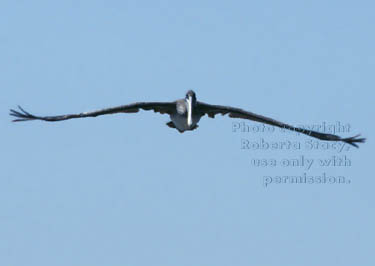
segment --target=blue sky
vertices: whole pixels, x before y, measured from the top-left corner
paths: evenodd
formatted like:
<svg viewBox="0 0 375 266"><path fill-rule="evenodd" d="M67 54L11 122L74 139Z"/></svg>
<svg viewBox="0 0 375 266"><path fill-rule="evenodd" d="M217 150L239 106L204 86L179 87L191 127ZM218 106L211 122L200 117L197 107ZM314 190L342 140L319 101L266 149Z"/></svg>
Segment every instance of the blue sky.
<svg viewBox="0 0 375 266"><path fill-rule="evenodd" d="M374 213L373 137L375 48L373 2L367 1L192 1L2 1L0 5L0 97L2 139L0 157L0 265L130 265L134 266L153 265L266 265L373 265ZM358 149L334 147L311 141L318 148L308 149L312 138L284 132L253 132L258 124L245 120L251 132L233 132L233 127L239 120L219 116L215 119L202 118L198 130L181 134L165 125L169 118L152 112L73 120L56 123L34 122L11 124L8 110L19 105L36 114L49 115L81 112L139 101L171 101L183 97L187 89L194 89L199 100L215 104L232 105L295 125L315 125L343 123L351 129L338 135L350 136L360 133L369 140ZM286 182L277 183L277 177L304 175L345 177L346 183L297 184ZM301 149L256 149L258 144L287 142L300 143ZM334 156L348 159L351 165L323 167L319 163ZM301 158L314 160L312 166L283 166L282 162L298 162ZM259 159L276 160L277 166L254 166L251 162ZM240 149L243 141L252 143L251 149ZM265 187L265 178L272 178L273 182Z"/></svg>

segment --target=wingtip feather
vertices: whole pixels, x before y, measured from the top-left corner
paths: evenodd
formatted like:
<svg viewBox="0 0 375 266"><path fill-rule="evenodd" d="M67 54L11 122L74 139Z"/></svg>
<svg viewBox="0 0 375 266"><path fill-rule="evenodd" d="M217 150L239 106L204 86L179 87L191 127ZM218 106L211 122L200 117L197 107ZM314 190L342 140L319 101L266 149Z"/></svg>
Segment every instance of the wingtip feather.
<svg viewBox="0 0 375 266"><path fill-rule="evenodd" d="M18 119L13 119L12 122L16 122L25 121L36 119L36 117L23 109L22 107L18 105L18 107L20 111L17 111L13 109L10 109L9 115L12 116L16 117Z"/></svg>
<svg viewBox="0 0 375 266"><path fill-rule="evenodd" d="M364 143L366 140L366 138L357 138L361 135L359 134L357 135L355 135L355 136L343 139L341 140L344 141L346 143L347 143L357 148L358 148L360 147L356 144L359 143Z"/></svg>

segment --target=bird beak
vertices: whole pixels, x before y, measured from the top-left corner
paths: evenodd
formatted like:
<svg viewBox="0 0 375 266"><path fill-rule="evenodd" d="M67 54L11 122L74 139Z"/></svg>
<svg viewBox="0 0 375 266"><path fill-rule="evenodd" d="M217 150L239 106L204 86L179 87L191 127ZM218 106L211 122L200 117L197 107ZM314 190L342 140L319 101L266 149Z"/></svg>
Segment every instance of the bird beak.
<svg viewBox="0 0 375 266"><path fill-rule="evenodd" d="M192 98L190 95L187 100L188 104L188 110L187 110L188 112L187 123L190 128L192 124Z"/></svg>

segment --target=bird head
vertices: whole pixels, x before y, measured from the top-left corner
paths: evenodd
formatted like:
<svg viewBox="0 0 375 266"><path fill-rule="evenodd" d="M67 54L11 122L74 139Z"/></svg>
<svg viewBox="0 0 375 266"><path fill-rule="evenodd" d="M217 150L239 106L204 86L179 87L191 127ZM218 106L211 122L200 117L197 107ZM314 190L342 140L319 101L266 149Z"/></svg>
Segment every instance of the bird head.
<svg viewBox="0 0 375 266"><path fill-rule="evenodd" d="M192 90L188 90L190 91L187 91L185 99L186 99L186 100L191 102L193 106L196 104L196 95L194 91Z"/></svg>

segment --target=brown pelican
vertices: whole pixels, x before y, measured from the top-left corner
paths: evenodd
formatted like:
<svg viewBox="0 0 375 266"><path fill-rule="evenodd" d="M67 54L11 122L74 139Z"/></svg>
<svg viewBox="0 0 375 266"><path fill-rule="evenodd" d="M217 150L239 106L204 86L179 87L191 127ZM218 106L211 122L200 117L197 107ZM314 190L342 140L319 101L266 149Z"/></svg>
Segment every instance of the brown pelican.
<svg viewBox="0 0 375 266"><path fill-rule="evenodd" d="M19 111L11 109L9 114L17 118L13 122L33 120L40 120L53 122L75 118L95 117L102 115L118 113L137 113L139 109L150 110L164 114L169 114L171 119L166 125L172 128L176 128L181 134L185 131L190 131L199 128L197 124L202 116L207 115L211 118L214 118L216 114L227 115L232 118L237 118L246 119L298 132L321 140L332 141L342 141L358 148L357 143L361 143L365 142L365 138L357 138L361 135L345 138L331 134L327 134L292 126L261 115L260 115L237 108L228 106L212 105L202 102L197 101L196 96L194 91L190 90L186 93L186 98L171 102L138 102L130 104L88 112L55 116L36 116L29 113L19 106Z"/></svg>

